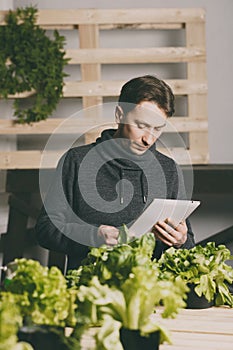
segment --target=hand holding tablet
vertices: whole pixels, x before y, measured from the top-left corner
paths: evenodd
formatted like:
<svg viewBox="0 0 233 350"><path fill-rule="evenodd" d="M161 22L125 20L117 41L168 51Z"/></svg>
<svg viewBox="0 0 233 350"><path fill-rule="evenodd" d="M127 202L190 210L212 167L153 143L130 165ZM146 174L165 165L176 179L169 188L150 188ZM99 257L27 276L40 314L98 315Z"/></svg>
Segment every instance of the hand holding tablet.
<svg viewBox="0 0 233 350"><path fill-rule="evenodd" d="M151 231L152 227L159 221L163 221L170 218L173 223L177 225L188 217L189 217L192 212L200 205L200 201L185 200L169 199L154 199L137 220L133 224L129 229L129 234L135 237L139 237L144 234Z"/></svg>

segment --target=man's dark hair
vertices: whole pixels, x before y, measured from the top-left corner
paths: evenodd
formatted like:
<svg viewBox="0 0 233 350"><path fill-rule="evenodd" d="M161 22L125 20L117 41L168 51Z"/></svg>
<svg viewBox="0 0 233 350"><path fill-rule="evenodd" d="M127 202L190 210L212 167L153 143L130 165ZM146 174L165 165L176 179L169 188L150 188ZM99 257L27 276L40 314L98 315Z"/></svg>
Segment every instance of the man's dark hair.
<svg viewBox="0 0 233 350"><path fill-rule="evenodd" d="M118 101L119 106L121 106L125 115L134 109L135 105L139 104L144 101L150 101L155 103L165 112L168 117L172 116L174 113L174 95L170 87L163 81L154 76L150 75L144 75L146 76L137 77L130 80L124 84L121 90L120 95Z"/></svg>

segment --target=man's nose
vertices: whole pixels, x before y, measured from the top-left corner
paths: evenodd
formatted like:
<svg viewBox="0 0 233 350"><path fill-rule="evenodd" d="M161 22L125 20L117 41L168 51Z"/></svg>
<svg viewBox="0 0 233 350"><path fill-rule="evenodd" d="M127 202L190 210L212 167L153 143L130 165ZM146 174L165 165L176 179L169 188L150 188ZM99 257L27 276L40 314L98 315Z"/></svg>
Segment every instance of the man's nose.
<svg viewBox="0 0 233 350"><path fill-rule="evenodd" d="M144 144L149 145L153 144L155 141L155 136L152 132L148 130L149 131L145 131L142 137L142 140Z"/></svg>

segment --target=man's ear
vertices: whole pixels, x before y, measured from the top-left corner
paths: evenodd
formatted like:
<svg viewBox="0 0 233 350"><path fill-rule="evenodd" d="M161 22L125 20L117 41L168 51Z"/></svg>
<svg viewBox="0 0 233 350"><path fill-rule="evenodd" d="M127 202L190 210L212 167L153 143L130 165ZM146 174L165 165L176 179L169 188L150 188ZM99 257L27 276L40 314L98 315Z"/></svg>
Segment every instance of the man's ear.
<svg viewBox="0 0 233 350"><path fill-rule="evenodd" d="M124 113L121 107L122 106L117 105L119 106L116 106L115 113L115 119L117 124L120 124L121 123L124 116Z"/></svg>

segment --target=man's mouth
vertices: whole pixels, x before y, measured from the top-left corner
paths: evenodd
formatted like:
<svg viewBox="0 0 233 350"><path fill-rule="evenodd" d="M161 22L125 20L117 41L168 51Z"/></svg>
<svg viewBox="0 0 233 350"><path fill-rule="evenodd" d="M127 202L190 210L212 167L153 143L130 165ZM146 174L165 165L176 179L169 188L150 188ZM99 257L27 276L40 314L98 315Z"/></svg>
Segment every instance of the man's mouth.
<svg viewBox="0 0 233 350"><path fill-rule="evenodd" d="M135 148L136 148L141 151L145 151L149 148L147 146L139 145L141 144L134 143Z"/></svg>

